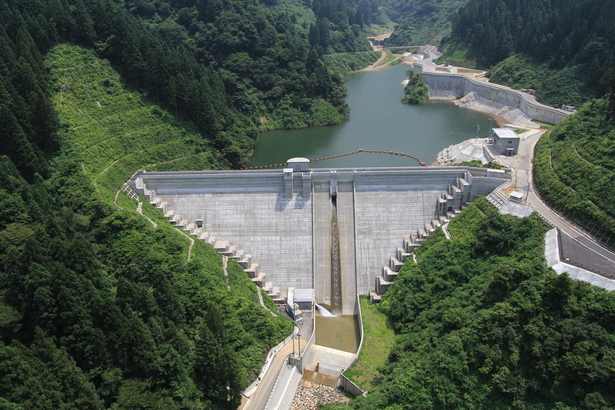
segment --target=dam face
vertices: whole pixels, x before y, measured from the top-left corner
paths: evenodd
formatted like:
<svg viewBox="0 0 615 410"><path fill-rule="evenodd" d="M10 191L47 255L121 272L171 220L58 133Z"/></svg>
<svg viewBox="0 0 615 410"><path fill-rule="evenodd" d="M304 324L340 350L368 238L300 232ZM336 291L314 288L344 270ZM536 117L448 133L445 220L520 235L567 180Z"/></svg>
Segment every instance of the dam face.
<svg viewBox="0 0 615 410"><path fill-rule="evenodd" d="M289 168L277 170L179 172L137 172L128 183L138 193L162 210L172 223L211 243L218 251L236 259L245 269L255 283L280 300L285 299L288 288L314 289L315 302L330 306L340 302L340 313L353 314L357 294L383 293L390 284L406 257L431 231L454 216L464 205L489 192L511 177L503 171L461 167L334 169L309 169L307 159L289 159ZM339 258L339 268L341 272L341 295L332 286L331 273L335 258ZM341 301L331 300L336 291ZM332 223L333 212L337 214L336 223ZM332 244L339 250L332 253Z"/></svg>

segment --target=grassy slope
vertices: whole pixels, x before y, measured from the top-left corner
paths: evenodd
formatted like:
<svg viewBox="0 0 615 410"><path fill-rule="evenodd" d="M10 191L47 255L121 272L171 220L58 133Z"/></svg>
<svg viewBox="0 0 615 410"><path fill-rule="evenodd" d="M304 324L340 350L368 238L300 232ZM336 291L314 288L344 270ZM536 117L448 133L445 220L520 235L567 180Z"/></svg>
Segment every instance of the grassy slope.
<svg viewBox="0 0 615 410"><path fill-rule="evenodd" d="M437 44L443 36L450 32L450 20L452 16L459 8L468 2L465 0L445 0L435 3L435 2L391 1L387 7L390 9L395 9L399 15L397 19L401 18L400 24L396 27L394 33L386 42L387 45L392 46L431 44Z"/></svg>
<svg viewBox="0 0 615 410"><path fill-rule="evenodd" d="M176 121L173 116L137 93L126 89L122 84L119 76L106 61L99 60L91 51L76 46L63 44L54 48L47 57L47 62L57 82L56 107L65 130L64 145L68 147L69 154L81 158L83 170L105 200L111 202L124 182L138 169L157 170L209 169L215 168L216 156L203 142L199 134L188 124ZM242 298L258 303L257 289L237 263L229 259L227 282L237 302ZM201 269L222 276L222 260L209 244L196 240L191 250L190 262L194 271ZM174 235L183 245L182 253L187 261L190 241L171 226L159 210L145 201L142 212L158 224L157 230L164 230L167 235ZM258 369L262 363L262 341L254 341L242 347L240 353L245 366L253 371ZM117 205L126 210L135 212L137 203L122 191L117 198ZM286 323L278 323L279 329L272 330L282 339L284 331L293 327ZM266 302L273 303L268 296L264 295Z"/></svg>
<svg viewBox="0 0 615 410"><path fill-rule="evenodd" d="M554 127L550 134L545 134L537 144L534 169L536 184L542 198L552 207L565 216L569 218L609 246L615 247L615 207L613 201L612 187L615 180L615 162L612 157L615 150L615 126L611 124L601 125L604 101L598 100L584 106L580 111Z"/></svg>
<svg viewBox="0 0 615 410"><path fill-rule="evenodd" d="M327 54L323 56L325 62L328 68L332 72L337 73L343 76L351 72L363 69L376 62L381 57L381 52L377 51L372 51L370 52L346 53Z"/></svg>
<svg viewBox="0 0 615 410"><path fill-rule="evenodd" d="M172 114L161 109L136 92L127 90L118 75L109 64L98 59L93 52L76 46L64 44L56 47L49 53L47 63L56 81L57 93L55 101L65 131L64 142L82 159L84 171L97 187L104 198L111 199L124 182L138 169L156 170L211 169L216 163L215 155L202 138L190 125L176 121Z"/></svg>
<svg viewBox="0 0 615 410"><path fill-rule="evenodd" d="M595 97L595 89L587 86L585 71L586 67L580 65L558 69L549 69L548 63L540 63L530 58L519 55L514 55L491 67L487 75L492 82L505 85L515 89L528 88L536 89L536 99L545 104L572 105L579 106Z"/></svg>
<svg viewBox="0 0 615 410"><path fill-rule="evenodd" d="M386 315L379 311L378 306L370 303L368 297L361 297L360 301L363 318L364 338L362 349L357 362L349 369L343 373L365 391L368 391L380 375L379 369L386 364L389 353L395 339L394 330L390 327Z"/></svg>
<svg viewBox="0 0 615 410"><path fill-rule="evenodd" d="M273 8L277 11L284 13L292 17L290 18L296 19L297 23L307 31L309 28L310 24L315 24L316 18L312 10L308 7L306 7L305 3L301 0L277 0L275 5Z"/></svg>

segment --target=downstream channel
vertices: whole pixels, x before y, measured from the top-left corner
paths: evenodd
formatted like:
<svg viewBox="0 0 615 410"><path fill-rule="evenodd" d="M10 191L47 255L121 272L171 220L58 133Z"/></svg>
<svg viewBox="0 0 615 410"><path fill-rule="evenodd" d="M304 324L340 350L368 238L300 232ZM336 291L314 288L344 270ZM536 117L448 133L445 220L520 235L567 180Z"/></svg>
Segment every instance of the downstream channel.
<svg viewBox="0 0 615 410"><path fill-rule="evenodd" d="M403 81L410 66L404 63L378 71L356 73L345 77L348 92L346 100L351 109L349 119L340 125L325 127L314 127L298 130L278 130L261 133L249 167L282 163L293 157L306 157L311 159L337 155L361 149L392 151L402 152L416 156L426 163L432 164L440 150L477 135L477 126L481 126L479 137L487 137L491 118L485 114L457 107L449 102L428 103L419 106L400 104L403 94ZM417 162L410 158L384 154L361 153L350 156L312 163L310 167L347 167L418 166Z"/></svg>

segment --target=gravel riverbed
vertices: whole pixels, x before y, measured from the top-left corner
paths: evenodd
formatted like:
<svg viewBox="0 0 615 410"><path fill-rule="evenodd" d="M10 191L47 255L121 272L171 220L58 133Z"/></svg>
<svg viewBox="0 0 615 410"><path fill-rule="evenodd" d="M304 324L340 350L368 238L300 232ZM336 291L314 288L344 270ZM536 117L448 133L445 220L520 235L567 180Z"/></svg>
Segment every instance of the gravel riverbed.
<svg viewBox="0 0 615 410"><path fill-rule="evenodd" d="M350 399L346 396L338 389L322 385L308 381L302 381L299 385L290 408L290 410L315 410L318 408L318 404L337 403L348 403Z"/></svg>

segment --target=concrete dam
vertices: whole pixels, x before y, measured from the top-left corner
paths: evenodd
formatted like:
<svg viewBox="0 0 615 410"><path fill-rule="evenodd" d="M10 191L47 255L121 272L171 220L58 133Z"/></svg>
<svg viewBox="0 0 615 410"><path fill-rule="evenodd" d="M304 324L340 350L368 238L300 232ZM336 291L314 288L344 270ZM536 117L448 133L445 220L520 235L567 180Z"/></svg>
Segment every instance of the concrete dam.
<svg viewBox="0 0 615 410"><path fill-rule="evenodd" d="M137 172L128 182L132 189L158 207L173 224L210 243L221 253L237 260L256 284L267 291L279 303L284 303L292 289L312 290L314 302L331 307L340 314L355 314L357 295L370 295L376 299L389 287L405 260L429 233L448 221L466 205L510 179L510 174L505 171L463 167L331 169L310 169L307 158L295 158L288 161L288 168L275 170L172 172Z"/></svg>

